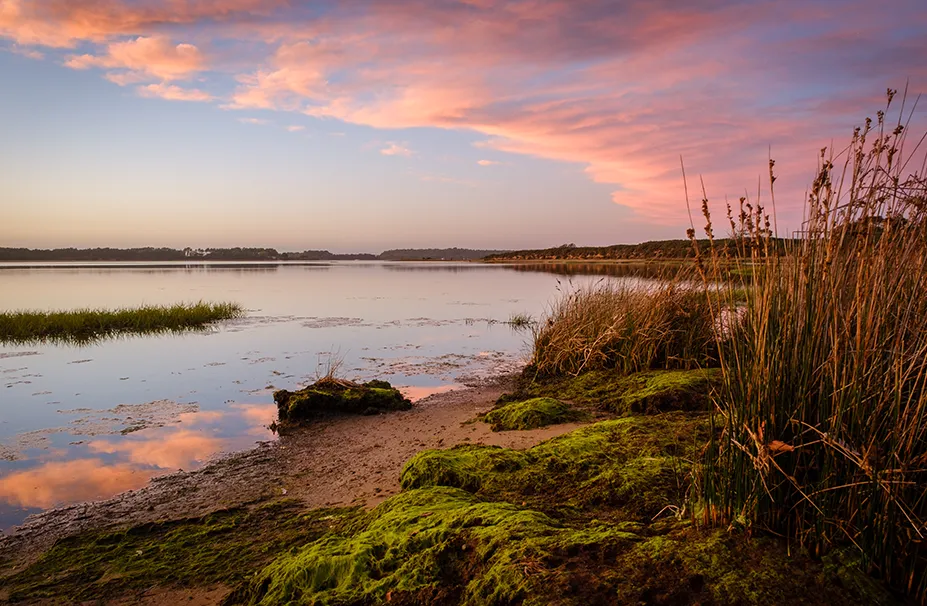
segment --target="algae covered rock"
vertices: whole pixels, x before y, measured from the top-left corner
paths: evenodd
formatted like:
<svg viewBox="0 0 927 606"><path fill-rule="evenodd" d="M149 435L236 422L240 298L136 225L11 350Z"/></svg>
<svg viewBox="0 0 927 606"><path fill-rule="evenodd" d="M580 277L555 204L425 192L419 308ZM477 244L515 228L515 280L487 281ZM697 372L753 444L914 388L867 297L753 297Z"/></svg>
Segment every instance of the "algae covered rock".
<svg viewBox="0 0 927 606"><path fill-rule="evenodd" d="M540 397L517 402L506 403L496 408L484 416L484 421L490 424L493 431L517 430L528 430L577 420L582 415L568 404L556 399L547 397Z"/></svg>
<svg viewBox="0 0 927 606"><path fill-rule="evenodd" d="M273 397L278 409L278 418L281 423L296 423L300 421L313 419L326 414L376 414L380 412L411 409L412 403L386 381L376 380L361 384L349 381L330 378L324 378L307 387L293 392L282 390L274 392Z"/></svg>
<svg viewBox="0 0 927 606"><path fill-rule="evenodd" d="M823 565L802 554L789 555L784 545L770 539L753 539L721 530L703 531L676 520L647 525L613 524L593 519L574 524L518 504L484 499L452 487L433 487L406 491L384 501L349 530L335 532L282 555L261 570L233 596L233 603L346 605L375 603L492 606L526 605L719 604L893 604L892 596L861 572L839 565Z"/></svg>
<svg viewBox="0 0 927 606"><path fill-rule="evenodd" d="M634 413L655 414L670 411L708 411L711 405L711 394L720 379L720 369L700 369L696 370L653 370L626 375L613 370L592 371L573 377L563 377L536 382L525 379L514 394L504 394L498 401L498 405L538 397L553 397L619 414Z"/></svg>
<svg viewBox="0 0 927 606"><path fill-rule="evenodd" d="M615 412L635 412L651 414L675 410L691 411L700 410L708 410L711 402L710 398L712 390L720 378L720 370L716 369L699 370L650 371L629 376L626 380L627 389L622 395L620 409Z"/></svg>
<svg viewBox="0 0 927 606"><path fill-rule="evenodd" d="M128 529L101 529L61 539L35 562L0 580L0 601L5 591L12 602L57 604L138 603L140 595L154 587L235 587L272 561L277 555L316 540L363 515L358 508L320 509L307 511L299 500L285 499L254 506L219 510L200 517L142 524ZM0 566L0 574L14 571Z"/></svg>
<svg viewBox="0 0 927 606"><path fill-rule="evenodd" d="M635 534L603 524L592 524L580 529L568 528L547 515L509 503L484 501L463 490L446 487L434 487L405 492L390 498L371 511L364 523L353 534L332 534L281 557L261 571L238 597L251 604L311 603L316 604L364 604L386 602L405 604L470 604L479 605L531 603L549 603L530 597L543 577L534 575L545 570L548 557L576 557L591 551L594 561L622 551L640 538Z"/></svg>
<svg viewBox="0 0 927 606"><path fill-rule="evenodd" d="M684 504L690 462L709 434L705 417L682 413L669 413L661 416L636 416L596 423L544 442L524 451L488 446L467 445L441 450L427 450L419 453L407 462L401 474L401 486L406 489L434 486L451 486L479 494L528 504L543 511L577 510L622 521L641 521L649 519L668 506L680 507Z"/></svg>
<svg viewBox="0 0 927 606"><path fill-rule="evenodd" d="M435 486L446 486L458 488L475 493L481 490L484 484L493 482L498 474L515 471L525 466L529 462L524 452L495 446L469 445L460 445L449 449L421 451L407 462L401 474L400 482L403 490Z"/></svg>

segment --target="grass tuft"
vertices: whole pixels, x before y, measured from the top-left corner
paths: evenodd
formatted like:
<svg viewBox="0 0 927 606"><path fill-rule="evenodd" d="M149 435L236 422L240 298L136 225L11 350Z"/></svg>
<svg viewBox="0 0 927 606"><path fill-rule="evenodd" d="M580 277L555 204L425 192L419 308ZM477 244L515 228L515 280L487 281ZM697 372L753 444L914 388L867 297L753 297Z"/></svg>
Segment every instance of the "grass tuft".
<svg viewBox="0 0 927 606"><path fill-rule="evenodd" d="M0 312L0 343L13 344L45 341L82 344L116 336L132 334L147 334L202 329L212 322L240 317L245 311L236 303L201 303L183 303L170 306L156 306L152 305L114 310L92 309L82 309L71 311L16 311Z"/></svg>
<svg viewBox="0 0 927 606"><path fill-rule="evenodd" d="M539 376L576 375L592 370L615 369L624 374L656 369L688 369L711 366L715 361L715 322L710 305L701 289L687 288L676 282L669 282L650 290L624 283L607 283L566 294L555 303L550 313L535 331L532 365Z"/></svg>

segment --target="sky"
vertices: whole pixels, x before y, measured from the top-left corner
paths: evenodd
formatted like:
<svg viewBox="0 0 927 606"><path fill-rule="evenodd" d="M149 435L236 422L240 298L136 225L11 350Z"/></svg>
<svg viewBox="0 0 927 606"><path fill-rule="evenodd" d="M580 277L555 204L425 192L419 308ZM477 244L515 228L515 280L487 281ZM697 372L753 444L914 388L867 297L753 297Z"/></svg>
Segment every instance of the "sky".
<svg viewBox="0 0 927 606"><path fill-rule="evenodd" d="M698 209L703 185L716 213L745 194L769 207L768 159L776 159L776 217L781 236L801 226L803 201L822 148L846 145L854 127L884 106L886 88L909 89L906 110L915 126L927 122L927 101L914 107L916 93L927 92L927 7L922 0L375 0L314 1L267 0L0 0L0 246L52 247L137 246L205 247L266 246L284 250L327 249L333 252L375 252L398 247L537 248L562 244L601 245L683 237L689 224L681 165L685 165L690 199Z"/></svg>

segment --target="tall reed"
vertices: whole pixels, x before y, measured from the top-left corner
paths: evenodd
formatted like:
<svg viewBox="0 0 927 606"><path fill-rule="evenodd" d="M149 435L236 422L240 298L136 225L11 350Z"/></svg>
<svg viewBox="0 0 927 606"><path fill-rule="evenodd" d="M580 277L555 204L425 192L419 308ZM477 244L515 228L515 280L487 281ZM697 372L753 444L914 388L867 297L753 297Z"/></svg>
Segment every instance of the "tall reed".
<svg viewBox="0 0 927 606"><path fill-rule="evenodd" d="M883 112L854 132L850 145L837 155L822 150L819 168L807 200L803 229L781 257L769 249L773 234L768 215L760 203L742 199L739 215L727 209L732 231L754 266L753 291L739 315L729 317L726 340L720 344L723 383L713 421L718 429L706 451L697 480L702 522L743 524L780 534L817 553L839 546L856 548L867 568L923 601L927 596L927 323L927 185L922 166L911 166L923 137L907 152L903 102L898 121L890 125ZM710 282L726 261L714 247L699 248L690 229L703 277ZM707 198L702 201L707 234L713 236ZM776 181L770 161L770 183ZM889 106L896 93L888 91Z"/></svg>
<svg viewBox="0 0 927 606"><path fill-rule="evenodd" d="M604 283L567 293L554 303L550 312L535 329L532 363L539 375L576 375L585 371L601 369L616 369L626 374L655 368L676 368L687 369L710 365L715 357L715 328L710 307L700 289L687 288L674 280L646 290L626 282Z"/></svg>

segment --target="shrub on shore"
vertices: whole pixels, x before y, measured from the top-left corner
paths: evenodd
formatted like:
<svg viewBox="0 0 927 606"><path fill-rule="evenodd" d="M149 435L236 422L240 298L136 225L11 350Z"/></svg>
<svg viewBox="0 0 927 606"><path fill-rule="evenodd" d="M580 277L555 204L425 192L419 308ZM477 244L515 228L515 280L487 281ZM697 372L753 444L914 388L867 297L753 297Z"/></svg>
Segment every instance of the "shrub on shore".
<svg viewBox="0 0 927 606"><path fill-rule="evenodd" d="M16 311L0 312L0 343L23 343L39 341L54 341L82 343L125 334L143 334L200 329L213 322L239 317L244 313L243 309L236 303L201 303L184 303L167 306L148 305L135 308L125 308L114 310L92 309L82 309L71 311Z"/></svg>
<svg viewBox="0 0 927 606"><path fill-rule="evenodd" d="M877 120L854 132L850 146L837 158L822 151L820 168L810 190L801 238L790 245L784 257L769 252L773 233L763 206L742 200L739 217L728 208L728 218L754 268L753 292L721 349L722 385L714 422L719 429L706 451L698 481L704 523L742 524L788 536L799 545L820 553L847 545L861 553L865 567L921 600L927 599L927 233L927 178L904 173L909 160L904 151L906 132L902 117L891 125L880 111ZM711 245L700 250L696 260L707 281L714 281L725 258ZM708 200L703 201L708 237L712 237Z"/></svg>

